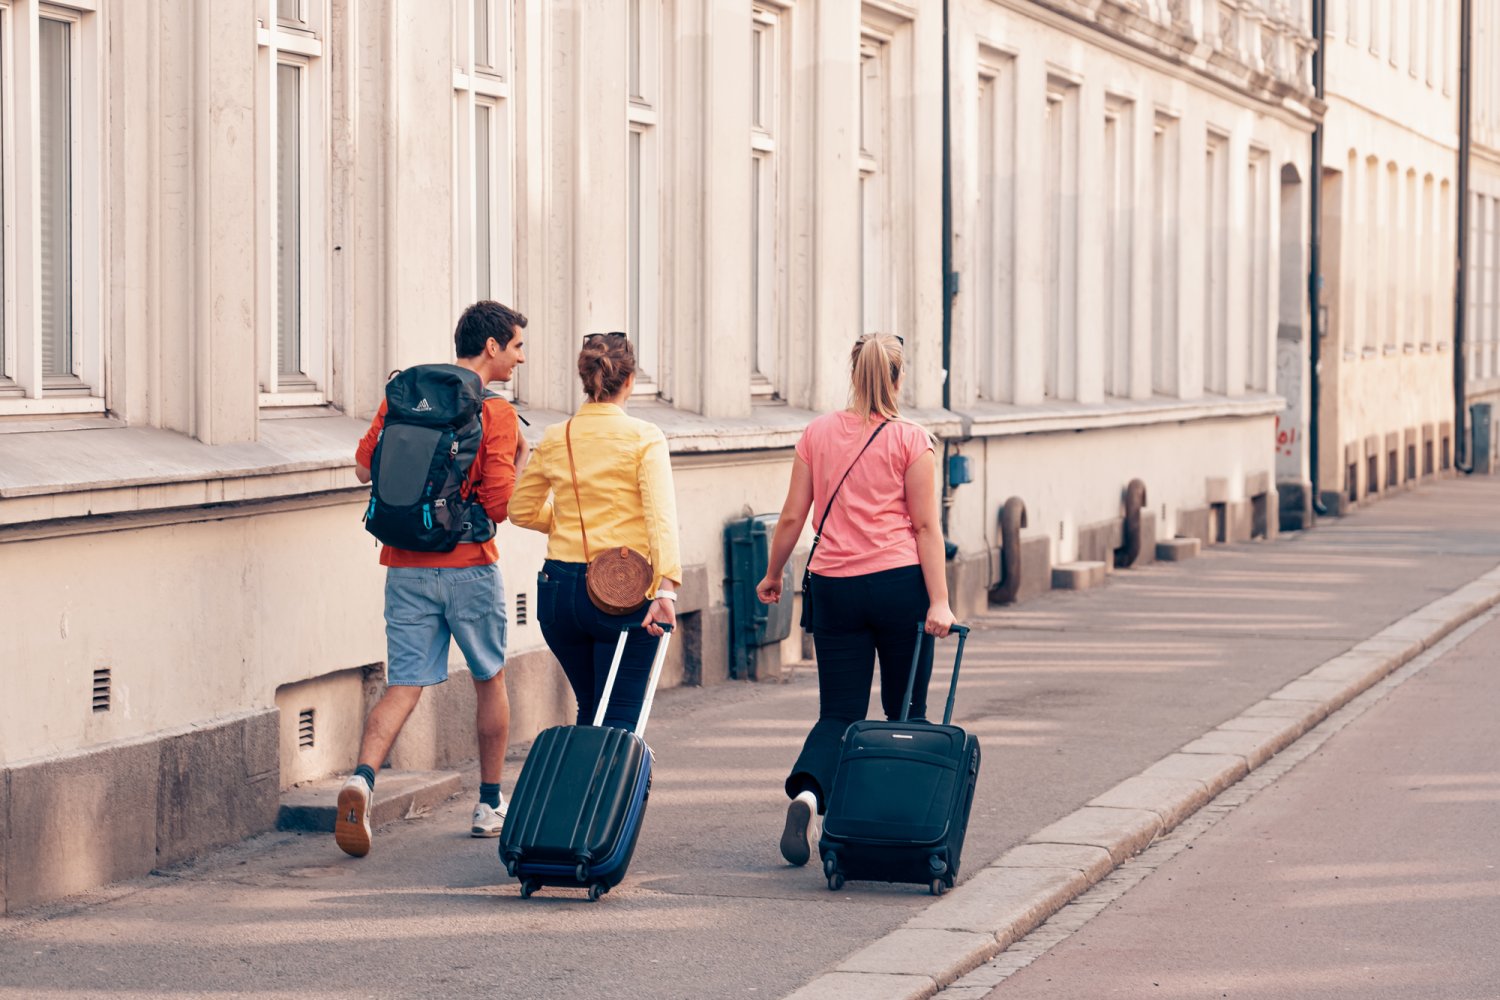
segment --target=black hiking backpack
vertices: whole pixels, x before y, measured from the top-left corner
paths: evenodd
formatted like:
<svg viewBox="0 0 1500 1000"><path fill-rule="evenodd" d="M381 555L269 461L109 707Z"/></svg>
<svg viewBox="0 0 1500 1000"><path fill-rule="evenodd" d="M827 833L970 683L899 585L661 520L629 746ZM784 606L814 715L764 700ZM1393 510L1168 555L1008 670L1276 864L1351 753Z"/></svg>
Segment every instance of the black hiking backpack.
<svg viewBox="0 0 1500 1000"><path fill-rule="evenodd" d="M448 552L461 542L485 542L494 536L496 529L467 482L483 438L482 411L487 393L477 373L453 364L420 365L398 372L386 384L387 413L371 462L371 498L364 518L366 530L387 545L411 551Z"/></svg>

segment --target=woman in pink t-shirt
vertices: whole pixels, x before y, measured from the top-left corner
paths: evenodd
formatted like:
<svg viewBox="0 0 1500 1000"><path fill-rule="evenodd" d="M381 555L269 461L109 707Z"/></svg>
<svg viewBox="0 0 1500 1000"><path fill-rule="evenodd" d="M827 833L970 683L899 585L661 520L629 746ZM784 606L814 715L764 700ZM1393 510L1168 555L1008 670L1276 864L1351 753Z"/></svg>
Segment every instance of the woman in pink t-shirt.
<svg viewBox="0 0 1500 1000"><path fill-rule="evenodd" d="M798 443L788 493L773 536L767 573L756 589L763 603L779 603L784 568L812 509L817 538L810 563L813 594L811 623L819 675L820 713L785 784L790 803L780 847L784 857L795 866L807 863L836 769L841 739L849 724L866 718L875 660L880 662L882 708L889 719L899 719L917 637L912 624L924 620L927 633L944 637L955 622L948 600L933 448L927 431L900 416L898 402L905 357L900 337L880 334L859 337L851 354L851 406L811 421ZM922 657L911 702L910 718L924 718L932 653L929 645Z"/></svg>

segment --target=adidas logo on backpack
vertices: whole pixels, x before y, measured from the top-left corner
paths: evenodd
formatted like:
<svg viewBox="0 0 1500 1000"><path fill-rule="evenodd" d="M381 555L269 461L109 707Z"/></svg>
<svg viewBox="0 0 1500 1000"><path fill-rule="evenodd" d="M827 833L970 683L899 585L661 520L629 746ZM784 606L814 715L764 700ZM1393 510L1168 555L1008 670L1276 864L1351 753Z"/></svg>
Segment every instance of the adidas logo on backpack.
<svg viewBox="0 0 1500 1000"><path fill-rule="evenodd" d="M414 412L430 412L432 408L427 399L423 398L418 405L414 407Z"/></svg>

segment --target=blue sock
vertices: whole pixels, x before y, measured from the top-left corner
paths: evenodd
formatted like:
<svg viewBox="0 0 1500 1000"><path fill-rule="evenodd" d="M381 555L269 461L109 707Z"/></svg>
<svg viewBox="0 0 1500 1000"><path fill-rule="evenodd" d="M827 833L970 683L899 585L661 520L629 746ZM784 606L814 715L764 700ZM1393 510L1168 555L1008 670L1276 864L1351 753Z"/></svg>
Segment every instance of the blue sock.
<svg viewBox="0 0 1500 1000"><path fill-rule="evenodd" d="M481 803L493 809L498 809L501 795L501 786L499 782L493 783L485 783L481 782L479 796Z"/></svg>
<svg viewBox="0 0 1500 1000"><path fill-rule="evenodd" d="M375 783L375 771L367 765L359 764L355 770L354 774L364 778L372 790Z"/></svg>

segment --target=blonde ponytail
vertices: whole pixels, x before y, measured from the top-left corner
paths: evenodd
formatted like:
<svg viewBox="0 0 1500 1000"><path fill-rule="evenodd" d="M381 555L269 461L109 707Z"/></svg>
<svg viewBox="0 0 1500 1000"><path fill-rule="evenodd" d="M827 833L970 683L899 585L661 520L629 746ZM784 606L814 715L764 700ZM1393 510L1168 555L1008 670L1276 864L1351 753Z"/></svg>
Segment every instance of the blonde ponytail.
<svg viewBox="0 0 1500 1000"><path fill-rule="evenodd" d="M851 353L851 378L850 409L866 423L876 416L889 420L900 419L898 392L899 381L904 367L904 349L897 337L887 334L866 334L857 340Z"/></svg>

